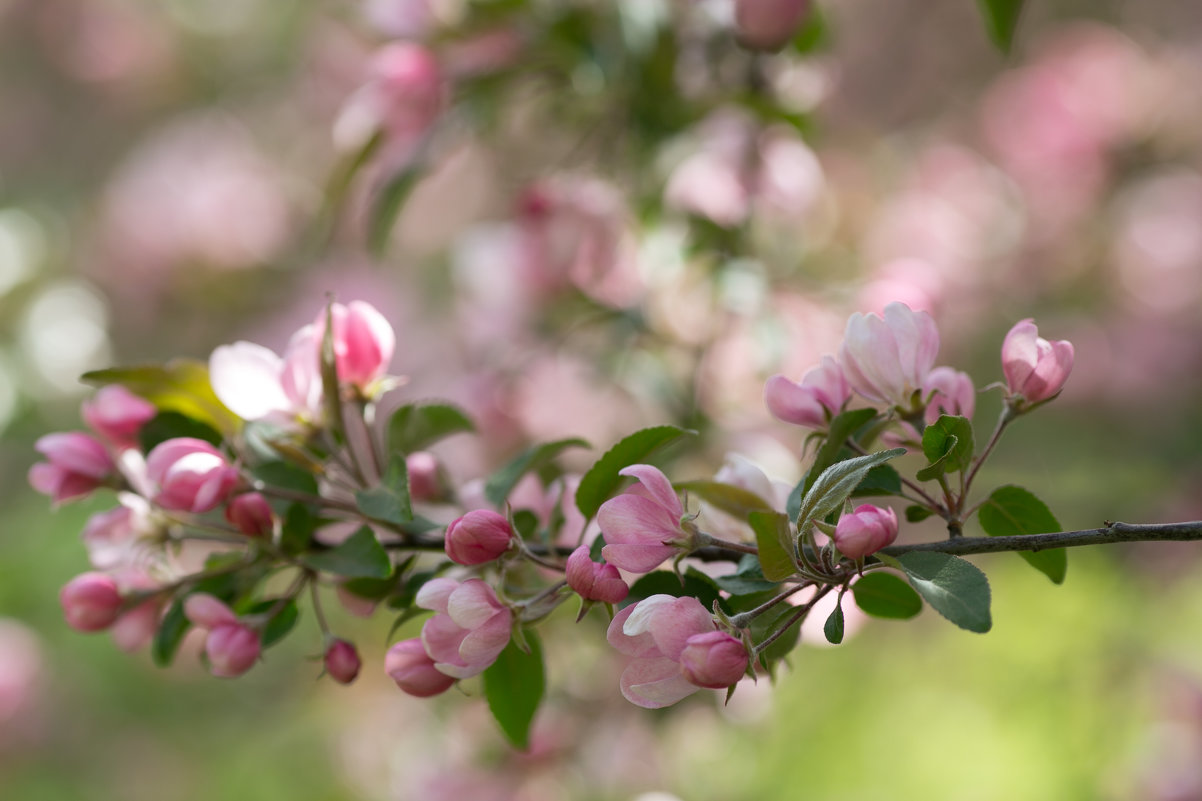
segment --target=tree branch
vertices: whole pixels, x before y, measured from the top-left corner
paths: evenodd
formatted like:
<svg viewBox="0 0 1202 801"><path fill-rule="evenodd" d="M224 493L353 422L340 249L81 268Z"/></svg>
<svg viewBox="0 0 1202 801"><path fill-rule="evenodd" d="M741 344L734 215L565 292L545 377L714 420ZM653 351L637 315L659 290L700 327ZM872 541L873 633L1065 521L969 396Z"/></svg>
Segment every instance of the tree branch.
<svg viewBox="0 0 1202 801"><path fill-rule="evenodd" d="M909 552L926 551L960 555L1013 551L1036 551L1057 548L1148 541L1189 541L1202 540L1202 521L1160 524L1132 524L1115 522L1101 528L1066 532L996 537L963 537L941 541L907 545L895 545L883 548L880 552L890 556L898 556Z"/></svg>

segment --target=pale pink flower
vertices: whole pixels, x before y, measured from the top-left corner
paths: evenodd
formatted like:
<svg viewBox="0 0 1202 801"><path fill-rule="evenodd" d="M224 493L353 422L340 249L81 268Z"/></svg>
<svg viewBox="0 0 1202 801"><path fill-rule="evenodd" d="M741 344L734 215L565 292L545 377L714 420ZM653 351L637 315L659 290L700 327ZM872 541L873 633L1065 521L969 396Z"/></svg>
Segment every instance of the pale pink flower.
<svg viewBox="0 0 1202 801"><path fill-rule="evenodd" d="M94 632L109 628L119 617L124 602L117 585L111 577L98 572L87 572L72 579L60 591L59 600L68 625L80 632Z"/></svg>
<svg viewBox="0 0 1202 801"><path fill-rule="evenodd" d="M930 371L922 388L923 395L928 398L925 419L928 424L932 424L943 414L971 418L974 412L976 391L971 378L967 373L943 365Z"/></svg>
<svg viewBox="0 0 1202 801"><path fill-rule="evenodd" d="M896 514L892 509L879 507L869 504L863 504L850 513L845 513L839 518L834 535L835 544L841 554L852 559L860 559L889 545L895 540L898 534L898 522Z"/></svg>
<svg viewBox="0 0 1202 801"><path fill-rule="evenodd" d="M107 570L128 565L136 560L140 545L154 539L161 531L160 524L154 520L149 504L140 496L126 491L118 494L121 506L91 516L84 526L82 537L92 565L99 569Z"/></svg>
<svg viewBox="0 0 1202 801"><path fill-rule="evenodd" d="M354 681L358 674L361 667L361 660L353 644L341 639L332 642L324 654L324 666L327 673L336 681L342 684L348 684Z"/></svg>
<svg viewBox="0 0 1202 801"><path fill-rule="evenodd" d="M158 445L148 454L146 465L148 477L158 488L153 498L154 502L166 509L196 513L208 512L222 504L239 481L239 473L214 446L202 440L184 437L168 440Z"/></svg>
<svg viewBox="0 0 1202 801"><path fill-rule="evenodd" d="M1036 404L1053 398L1061 391L1071 372L1074 361L1074 349L1072 344L1065 340L1050 342L1038 336L1038 328L1029 317L1017 323L1005 337L1002 347L1002 365L1011 402L1018 407Z"/></svg>
<svg viewBox="0 0 1202 801"><path fill-rule="evenodd" d="M590 558L588 546L580 545L566 560L565 575L569 587L587 601L598 601L611 604L619 603L628 595L629 588L613 565L595 562Z"/></svg>
<svg viewBox="0 0 1202 801"><path fill-rule="evenodd" d="M690 636L680 656L682 673L687 681L699 687L714 689L725 688L739 681L746 672L749 662L749 655L743 643L726 632L713 631Z"/></svg>
<svg viewBox="0 0 1202 801"><path fill-rule="evenodd" d="M407 155L416 141L425 133L441 112L445 94L443 71L435 54L428 48L413 42L394 42L382 48L372 60L367 81L346 102L335 124L334 138L342 149L354 149L364 146L370 138L378 133L385 136L391 149L400 148Z"/></svg>
<svg viewBox="0 0 1202 801"><path fill-rule="evenodd" d="M437 578L429 581L417 592L416 605L438 613L424 623L421 635L422 643L437 669L448 676L460 679L478 675L492 664L508 644L513 620L511 610L500 603L493 588L479 579L470 579L462 583L447 578Z"/></svg>
<svg viewBox="0 0 1202 801"><path fill-rule="evenodd" d="M261 651L261 640L258 632L239 622L234 612L226 605L214 596L202 593L197 593L188 597L184 604L185 614L194 625L208 631L205 646L205 653L208 659L211 673L219 677L236 677L248 671L258 659Z"/></svg>
<svg viewBox="0 0 1202 801"><path fill-rule="evenodd" d="M455 678L444 673L437 669L433 660L427 653L421 639L416 638L398 642L388 650L385 660L385 671L403 691L416 697L430 697L444 692L454 684Z"/></svg>
<svg viewBox="0 0 1202 801"><path fill-rule="evenodd" d="M471 511L452 522L447 529L444 545L447 556L457 564L469 566L482 564L496 560L508 551L513 543L515 534L509 522L504 516L492 511L480 509Z"/></svg>
<svg viewBox="0 0 1202 801"><path fill-rule="evenodd" d="M939 334L932 317L924 312L914 312L905 304L894 302L885 307L883 316L855 313L848 320L840 353L840 360L845 376L854 390L869 400L887 403L907 409L912 406L915 393L920 392L932 367L939 348Z"/></svg>
<svg viewBox="0 0 1202 801"><path fill-rule="evenodd" d="M381 313L368 303L361 301L353 301L346 305L334 303L329 310L333 325L332 341L337 374L340 382L351 385L363 396L373 396L378 383L385 375L395 349L395 334L391 326ZM326 313L323 309L314 325L314 337L319 346L324 336Z"/></svg>
<svg viewBox="0 0 1202 801"><path fill-rule="evenodd" d="M121 650L131 652L139 650L150 643L158 630L163 605L160 599L152 598L121 614L111 627L110 632L114 641Z"/></svg>
<svg viewBox="0 0 1202 801"><path fill-rule="evenodd" d="M117 446L132 447L138 445L138 435L143 425L156 415L157 409L153 404L117 384L103 386L91 399L82 402L81 416L90 428Z"/></svg>
<svg viewBox="0 0 1202 801"><path fill-rule="evenodd" d="M293 335L282 358L263 346L243 341L216 348L209 360L210 382L215 393L225 406L242 419L250 421L264 420L285 425L314 425L322 419L322 384L320 370L320 342L313 326L305 326Z"/></svg>
<svg viewBox="0 0 1202 801"><path fill-rule="evenodd" d="M598 520L606 542L601 552L605 561L621 569L636 573L650 572L665 560L681 552L681 542L692 538L682 528L683 507L670 482L661 471L651 465L631 465L618 472L622 475L635 477L640 483L633 486L625 493L605 502L598 511Z"/></svg>
<svg viewBox="0 0 1202 801"><path fill-rule="evenodd" d="M236 529L249 536L271 536L274 530L274 513L269 503L263 495L257 492L241 493L231 499L225 508L225 517Z"/></svg>
<svg viewBox="0 0 1202 801"><path fill-rule="evenodd" d="M747 47L765 50L778 50L792 38L810 7L810 0L735 0L735 19L737 38Z"/></svg>
<svg viewBox="0 0 1202 801"><path fill-rule="evenodd" d="M765 402L772 415L782 421L817 429L826 428L832 418L840 413L851 396L851 388L839 364L830 356L823 356L821 365L806 372L799 383L778 374L768 379L764 391Z"/></svg>
<svg viewBox="0 0 1202 801"><path fill-rule="evenodd" d="M448 500L449 492L447 478L437 457L426 451L419 451L406 455L406 464L410 495L414 501L436 503Z"/></svg>
<svg viewBox="0 0 1202 801"><path fill-rule="evenodd" d="M28 479L34 489L51 497L56 504L86 496L103 484L114 474L116 467L111 455L103 444L93 436L80 432L61 432L45 435L37 440L34 448L48 460L34 464L29 470Z"/></svg>

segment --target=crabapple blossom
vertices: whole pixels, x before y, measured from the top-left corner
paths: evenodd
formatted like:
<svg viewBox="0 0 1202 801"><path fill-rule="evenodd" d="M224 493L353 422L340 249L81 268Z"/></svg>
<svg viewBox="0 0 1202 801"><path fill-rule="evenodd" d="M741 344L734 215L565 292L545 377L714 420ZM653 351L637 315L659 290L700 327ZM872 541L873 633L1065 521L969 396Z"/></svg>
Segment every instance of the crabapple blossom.
<svg viewBox="0 0 1202 801"><path fill-rule="evenodd" d="M152 598L121 614L111 627L110 632L114 641L121 650L128 652L137 651L151 642L158 629L163 605L160 599Z"/></svg>
<svg viewBox="0 0 1202 801"><path fill-rule="evenodd" d="M336 681L342 684L348 684L354 681L358 674L361 667L361 660L354 646L345 640L339 639L331 643L324 654L324 666L327 673Z"/></svg>
<svg viewBox="0 0 1202 801"><path fill-rule="evenodd" d="M793 36L810 7L810 0L735 0L735 23L737 36L740 42L750 48L765 50L777 50L784 46Z"/></svg>
<svg viewBox="0 0 1202 801"><path fill-rule="evenodd" d="M153 501L166 509L196 513L207 512L219 506L239 481L239 473L214 446L202 440L184 437L167 440L155 447L149 454L146 462L147 474L158 488Z"/></svg>
<svg viewBox="0 0 1202 801"><path fill-rule="evenodd" d="M898 522L896 514L892 509L879 507L869 504L863 504L850 513L845 514L840 517L833 536L835 544L841 554L852 559L860 559L881 549L892 543L898 535Z"/></svg>
<svg viewBox="0 0 1202 801"><path fill-rule="evenodd" d="M1074 349L1071 343L1065 340L1050 342L1038 336L1038 329L1031 318L1018 322L1007 334L1002 345L1001 358L1008 391L1009 401L1013 406L1020 408L1043 402L1056 396L1062 389L1072 369L1074 360Z"/></svg>
<svg viewBox="0 0 1202 801"><path fill-rule="evenodd" d="M87 572L75 577L61 589L59 598L66 621L71 628L81 632L94 632L109 628L120 617L123 601L116 582L109 576L96 572Z"/></svg>
<svg viewBox="0 0 1202 801"><path fill-rule="evenodd" d="M416 697L430 697L444 692L454 684L455 678L444 673L437 669L434 661L427 653L421 639L414 638L396 643L388 651L385 658L385 671L403 691Z"/></svg>
<svg viewBox="0 0 1202 801"><path fill-rule="evenodd" d="M504 516L489 510L479 509L471 511L452 522L447 529L444 546L448 557L457 564L469 566L482 564L496 560L509 550L514 541L514 531L508 520Z"/></svg>
<svg viewBox="0 0 1202 801"><path fill-rule="evenodd" d="M333 327L332 340L337 373L340 383L352 385L362 397L372 397L378 388L378 383L384 376L395 349L395 334L391 326L381 313L368 303L361 301L354 301L346 305L335 303L330 306L329 312ZM326 313L323 309L314 325L314 337L319 344L325 332Z"/></svg>
<svg viewBox="0 0 1202 801"><path fill-rule="evenodd" d="M202 593L197 593L188 597L184 604L185 615L194 625L209 632L205 642L205 651L212 674L219 677L232 678L243 674L251 668L260 655L261 645L259 633L238 621L237 617L231 609L214 596Z"/></svg>
<svg viewBox="0 0 1202 801"><path fill-rule="evenodd" d="M156 521L146 500L140 496L130 492L122 492L117 494L121 504L112 509L94 514L87 520L82 533L82 538L93 566L99 569L108 570L127 564L134 559L140 542L154 539L161 531L160 524Z"/></svg>
<svg viewBox="0 0 1202 801"><path fill-rule="evenodd" d="M91 399L82 402L81 416L91 429L115 445L123 447L130 447L138 445L138 435L143 425L157 414L157 409L153 404L117 384L103 386Z"/></svg>
<svg viewBox="0 0 1202 801"><path fill-rule="evenodd" d="M895 302L885 306L884 315L854 313L848 320L840 353L840 363L851 387L867 399L909 409L913 406L916 394L921 391L933 366L940 344L939 335L932 317L924 311L915 312L903 303Z"/></svg>
<svg viewBox="0 0 1202 801"><path fill-rule="evenodd" d="M956 415L971 418L975 409L975 395L976 391L971 378L967 373L955 370L951 367L941 366L931 370L922 388L924 396L928 396L925 419L928 424L933 424L941 414Z"/></svg>
<svg viewBox="0 0 1202 801"><path fill-rule="evenodd" d="M590 558L588 546L581 545L570 554L566 562L566 579L570 588L587 601L598 601L611 604L619 603L627 596L629 589L627 585L621 578L617 569L613 565L595 562Z"/></svg>
<svg viewBox="0 0 1202 801"><path fill-rule="evenodd" d="M769 411L781 421L818 429L824 429L833 417L841 411L851 397L851 388L838 362L830 355L822 357L821 365L806 372L799 383L778 374L769 378L764 388L764 398Z"/></svg>
<svg viewBox="0 0 1202 801"><path fill-rule="evenodd" d="M261 345L243 341L215 348L209 359L210 383L219 400L235 414L244 420L253 421L263 420L287 426L316 425L322 420L322 384L320 370L320 343L313 326L305 326L292 335L282 358Z"/></svg>
<svg viewBox="0 0 1202 801"><path fill-rule="evenodd" d="M737 682L747 670L749 659L746 647L736 638L726 632L712 631L690 636L680 656L682 673L689 682L700 687L712 689L721 689Z"/></svg>
<svg viewBox="0 0 1202 801"><path fill-rule="evenodd" d="M410 496L414 501L435 503L447 500L449 496L448 482L437 457L426 451L418 451L406 455L406 466L409 484Z"/></svg>
<svg viewBox="0 0 1202 801"><path fill-rule="evenodd" d="M636 573L650 572L665 560L681 552L694 537L683 529L684 509L670 482L661 471L651 465L631 465L618 471L622 475L635 477L639 482L624 493L603 503L597 515L606 543L601 552L605 561L621 569Z"/></svg>
<svg viewBox="0 0 1202 801"><path fill-rule="evenodd" d="M255 492L241 493L231 499L225 508L225 517L236 529L249 536L270 536L274 529L274 516L270 505L262 494Z"/></svg>
<svg viewBox="0 0 1202 801"><path fill-rule="evenodd" d="M437 669L448 676L458 679L479 675L493 663L509 642L513 620L512 612L499 601L493 588L479 579L470 579L462 583L446 578L436 578L429 581L418 591L415 601L417 605L437 613L424 624L421 634L421 641Z"/></svg>
<svg viewBox="0 0 1202 801"><path fill-rule="evenodd" d="M83 497L105 483L115 472L116 466L108 450L99 440L88 434L80 432L60 432L46 435L38 439L34 446L48 461L35 463L29 470L28 479L34 489L52 498L56 504Z"/></svg>

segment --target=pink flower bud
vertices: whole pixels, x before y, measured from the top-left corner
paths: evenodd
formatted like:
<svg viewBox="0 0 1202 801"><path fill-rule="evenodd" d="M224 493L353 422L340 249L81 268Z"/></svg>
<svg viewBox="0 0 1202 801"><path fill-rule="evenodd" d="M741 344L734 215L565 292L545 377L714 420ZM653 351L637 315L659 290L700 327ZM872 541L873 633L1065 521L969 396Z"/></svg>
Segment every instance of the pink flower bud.
<svg viewBox="0 0 1202 801"><path fill-rule="evenodd" d="M114 641L121 650L128 652L137 651L151 642L158 629L162 607L161 600L152 599L146 601L121 615L112 626L111 633Z"/></svg>
<svg viewBox="0 0 1202 801"><path fill-rule="evenodd" d="M211 630L223 625L237 623L237 616L228 606L217 598L206 593L196 593L187 597L184 603L185 616L195 625L201 628Z"/></svg>
<svg viewBox="0 0 1202 801"><path fill-rule="evenodd" d="M448 528L445 539L445 549L449 558L458 564L467 566L483 564L497 559L508 550L514 537L514 531L505 517L490 510L474 510L452 522Z"/></svg>
<svg viewBox="0 0 1202 801"><path fill-rule="evenodd" d="M688 596L677 598L666 595L654 595L622 610L615 616L608 629L607 638L610 644L624 654L633 657L621 675L620 686L624 697L632 703L647 708L659 708L671 705L696 691L701 686L687 679L682 669L682 656L693 636L717 632L712 617L696 598Z"/></svg>
<svg viewBox="0 0 1202 801"><path fill-rule="evenodd" d="M417 451L406 456L406 465L408 474L410 494L414 501L435 503L447 500L449 493L446 479L437 457L427 451Z"/></svg>
<svg viewBox="0 0 1202 801"><path fill-rule="evenodd" d="M926 422L931 425L943 414L971 418L974 412L976 391L971 378L968 374L945 366L935 368L929 373L922 389L924 395L929 397L925 415Z"/></svg>
<svg viewBox="0 0 1202 801"><path fill-rule="evenodd" d="M261 649L260 637L258 633L246 626L236 623L222 623L209 632L205 645L205 652L209 661L211 673L216 676L230 678L239 676L248 671L259 657Z"/></svg>
<svg viewBox="0 0 1202 801"><path fill-rule="evenodd" d="M67 624L75 630L83 632L94 632L106 629L116 621L121 612L123 601L115 581L107 575L96 572L88 572L75 577L62 588L59 598Z"/></svg>
<svg viewBox="0 0 1202 801"><path fill-rule="evenodd" d="M680 656L681 667L684 677L691 683L703 688L718 689L728 687L741 679L747 670L749 659L746 648L739 640L724 632L714 631L690 636Z"/></svg>
<svg viewBox="0 0 1202 801"><path fill-rule="evenodd" d="M156 415L158 409L151 403L119 385L113 384L102 387L95 396L81 405L81 416L90 428L116 445L129 447L138 445L138 435L143 425Z"/></svg>
<svg viewBox="0 0 1202 801"><path fill-rule="evenodd" d="M933 319L927 312L915 312L902 303L894 302L885 306L883 318L873 313L866 315L856 313L849 318L840 352L840 361L848 381L854 390L869 400L886 403L906 409L912 408L915 393L920 392L934 363L939 347L939 335Z"/></svg>
<svg viewBox="0 0 1202 801"><path fill-rule="evenodd" d="M810 7L810 0L735 0L735 20L737 35L740 42L750 48L774 51L780 49L792 38Z"/></svg>
<svg viewBox="0 0 1202 801"><path fill-rule="evenodd" d="M430 697L444 692L454 684L455 679L439 671L425 649L420 639L411 639L395 643L386 654L385 663L385 671L405 693L418 697Z"/></svg>
<svg viewBox="0 0 1202 801"><path fill-rule="evenodd" d="M619 471L621 475L633 476L640 481L625 493L605 502L598 511L598 520L607 544L601 549L604 560L618 568L636 573L647 573L666 560L681 552L681 546L672 543L691 538L682 528L683 507L667 477L658 469L649 465L631 465Z"/></svg>
<svg viewBox="0 0 1202 801"><path fill-rule="evenodd" d="M612 565L594 562L590 557L588 546L581 545L569 556L566 563L566 579L570 588L586 600L615 604L623 600L629 592L628 586L621 578L617 569Z"/></svg>
<svg viewBox="0 0 1202 801"><path fill-rule="evenodd" d="M104 483L115 472L115 464L107 449L98 439L82 432L62 432L42 436L35 444L35 450L45 456L48 461L35 464L29 469L28 480L35 490L51 497L56 504L85 496Z"/></svg>
<svg viewBox="0 0 1202 801"><path fill-rule="evenodd" d="M1011 402L1018 406L1032 405L1053 398L1061 391L1072 369L1074 361L1074 349L1072 344L1065 340L1050 342L1038 336L1038 329L1030 318L1018 322L1006 336L1002 346L1002 363Z"/></svg>
<svg viewBox="0 0 1202 801"><path fill-rule="evenodd" d="M228 496L238 482L238 472L214 446L202 440L191 438L176 438L164 442L154 448L147 457L146 467L148 478L160 487L152 500L167 509L197 513L207 512L219 506Z"/></svg>
<svg viewBox="0 0 1202 801"><path fill-rule="evenodd" d="M851 396L851 388L840 367L833 357L824 356L821 365L806 372L799 383L790 380L781 375L772 376L765 385L764 398L769 410L778 420L817 429L826 428L831 418L840 412Z"/></svg>
<svg viewBox="0 0 1202 801"><path fill-rule="evenodd" d="M898 521L895 513L892 509L879 507L869 504L858 506L853 512L841 516L836 526L834 541L840 553L849 558L858 559L873 553L892 543L898 535Z"/></svg>
<svg viewBox="0 0 1202 801"><path fill-rule="evenodd" d="M333 324L333 344L337 373L340 381L355 387L361 394L368 395L371 386L384 376L395 349L395 335L390 324L375 308L366 302L354 301L347 305L333 304L330 311ZM325 314L324 309L315 325L319 344L324 334Z"/></svg>
<svg viewBox="0 0 1202 801"><path fill-rule="evenodd" d="M326 651L324 658L325 671L336 681L342 684L350 684L357 676L361 666L360 658L354 646L349 642L340 639L333 642Z"/></svg>
<svg viewBox="0 0 1202 801"><path fill-rule="evenodd" d="M225 511L225 518L241 532L250 536L270 536L274 529L274 516L271 506L261 493L251 492L238 495L230 500Z"/></svg>

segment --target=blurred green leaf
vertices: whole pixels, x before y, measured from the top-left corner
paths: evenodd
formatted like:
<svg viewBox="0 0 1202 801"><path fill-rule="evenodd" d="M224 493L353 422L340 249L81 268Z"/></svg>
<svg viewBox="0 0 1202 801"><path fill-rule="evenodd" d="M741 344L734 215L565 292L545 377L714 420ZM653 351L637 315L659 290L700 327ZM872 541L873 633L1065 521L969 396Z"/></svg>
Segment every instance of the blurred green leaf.
<svg viewBox="0 0 1202 801"><path fill-rule="evenodd" d="M643 429L626 436L601 456L583 476L577 489L575 499L577 507L586 518L594 517L602 503L617 490L624 478L618 472L631 464L644 463L652 452L686 434L696 433L674 426L666 425Z"/></svg>
<svg viewBox="0 0 1202 801"><path fill-rule="evenodd" d="M238 431L243 422L215 396L210 384L208 366L203 362L185 359L173 359L165 364L110 368L88 372L80 377L83 382L99 386L119 384L154 404L161 411L174 411L207 425L227 436Z"/></svg>
<svg viewBox="0 0 1202 801"><path fill-rule="evenodd" d="M904 554L897 559L915 590L937 611L948 620L960 627L978 633L988 632L991 627L990 604L990 590L986 576L975 566L963 559L943 553L918 551Z"/></svg>
<svg viewBox="0 0 1202 801"><path fill-rule="evenodd" d="M279 610L268 621L261 631L261 646L265 649L275 644L284 638L294 628L299 616L299 611L295 600L289 599L280 606L279 599L265 599L255 603L244 610L239 610L240 614L252 615L263 614L271 611L279 605Z"/></svg>
<svg viewBox="0 0 1202 801"><path fill-rule="evenodd" d="M154 664L159 667L168 667L173 661L176 653L183 638L191 624L184 612L183 599L178 597L170 606L160 622L151 644L151 654Z"/></svg>
<svg viewBox="0 0 1202 801"><path fill-rule="evenodd" d="M570 438L534 446L525 451L498 470L487 480L484 490L486 498L495 506L500 507L504 504L509 494L526 473L537 470L550 462L566 449L576 447L590 448L588 441L578 438Z"/></svg>
<svg viewBox="0 0 1202 801"><path fill-rule="evenodd" d="M998 48L1007 54L1011 51L1015 33L1023 8L1024 0L978 0L984 20L986 29L991 39Z"/></svg>
<svg viewBox="0 0 1202 801"><path fill-rule="evenodd" d="M390 451L408 454L425 449L443 439L457 433L475 431L475 426L462 410L449 403L424 402L403 405L394 412L389 422L388 439Z"/></svg>
<svg viewBox="0 0 1202 801"><path fill-rule="evenodd" d="M159 444L170 439L185 437L199 439L218 447L223 444L223 436L210 425L201 421L176 411L161 411L144 425L138 435L140 448L144 453L148 453Z"/></svg>
<svg viewBox="0 0 1202 801"><path fill-rule="evenodd" d="M755 555L747 554L742 557L735 573L713 579L719 588L734 595L743 595L775 590L779 587L778 582L768 581L764 576L759 561Z"/></svg>
<svg viewBox="0 0 1202 801"><path fill-rule="evenodd" d="M420 156L416 156L391 175L383 184L375 195L368 212L367 231L367 243L369 251L375 256L380 257L386 251L389 239L396 220L413 190L424 173L424 161Z"/></svg>
<svg viewBox="0 0 1202 801"><path fill-rule="evenodd" d="M409 491L407 467L404 453L395 453L381 477L379 486L370 489L356 492L355 496L358 507L366 516L401 526L414 520Z"/></svg>
<svg viewBox="0 0 1202 801"><path fill-rule="evenodd" d="M280 541L280 548L287 555L297 555L308 549L317 525L316 519L307 505L297 502L288 506L282 521Z"/></svg>
<svg viewBox="0 0 1202 801"><path fill-rule="evenodd" d="M330 550L306 554L300 558L304 564L314 569L349 577L377 578L381 579L389 577L392 571L392 565L387 553L378 541L370 528L366 526L362 526L344 542Z"/></svg>
<svg viewBox="0 0 1202 801"><path fill-rule="evenodd" d="M867 614L877 617L893 619L908 619L918 614L922 608L922 599L901 577L888 573L875 571L867 573L853 583L851 588L856 604Z"/></svg>
<svg viewBox="0 0 1202 801"><path fill-rule="evenodd" d="M483 672L484 691L490 710L509 742L516 748L524 750L529 747L529 734L536 713L545 693L545 672L541 644L535 632L531 630L525 632L524 638L530 653L523 652L513 640L509 643L493 665Z"/></svg>
<svg viewBox="0 0 1202 801"><path fill-rule="evenodd" d="M676 490L691 493L720 510L741 520L745 520L752 511L773 511L772 506L757 494L738 486L710 480L692 480L673 484Z"/></svg>
<svg viewBox="0 0 1202 801"><path fill-rule="evenodd" d="M258 465L250 470L252 476L264 482L269 486L299 492L318 497L318 483L316 477L311 473L299 467L283 461L272 461Z"/></svg>
<svg viewBox="0 0 1202 801"><path fill-rule="evenodd" d="M996 489L981 506L978 513L981 526L989 536L1013 536L1060 532L1062 528L1050 509L1037 497L1022 487L1007 484ZM1067 569L1067 550L1063 548L1017 552L1021 557L1058 585L1064 581Z"/></svg>
<svg viewBox="0 0 1202 801"><path fill-rule="evenodd" d="M748 517L748 521L755 533L761 570L766 579L773 581L781 581L797 573L795 555L792 551L793 536L790 521L786 515L775 512L751 512Z"/></svg>
<svg viewBox="0 0 1202 801"><path fill-rule="evenodd" d="M912 523L916 523L926 519L935 514L931 509L918 505L910 505L905 508L904 514L907 521Z"/></svg>

